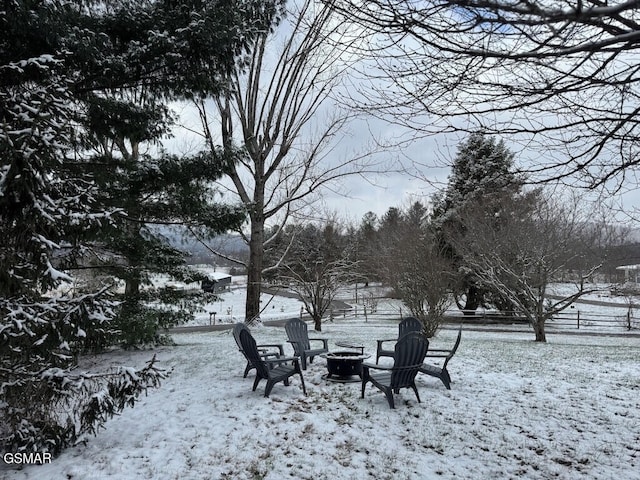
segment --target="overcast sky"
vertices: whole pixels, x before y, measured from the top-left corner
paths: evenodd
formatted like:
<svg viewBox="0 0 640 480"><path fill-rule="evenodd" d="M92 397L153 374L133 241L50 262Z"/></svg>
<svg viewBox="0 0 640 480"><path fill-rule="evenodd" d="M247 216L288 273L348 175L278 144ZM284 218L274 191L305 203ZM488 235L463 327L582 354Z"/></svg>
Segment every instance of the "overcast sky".
<svg viewBox="0 0 640 480"><path fill-rule="evenodd" d="M328 211L338 213L340 218L358 223L367 212L373 212L380 217L391 207L405 207L416 201L426 203L431 195L446 184L449 168L445 165L454 158L456 150L456 139L441 137L419 138L405 145L389 147L378 147L373 154L376 158L400 170L400 165L408 170L404 172L386 172L381 175L355 175L347 177L342 181L341 192L324 191L322 197ZM331 155L339 160L367 148L373 149L371 143L384 137L391 142L406 138L412 133L372 118L362 119L352 123L347 136L340 141ZM165 147L175 153L192 153L205 147L198 132L202 129L194 110L188 104L173 107L181 116L180 125L173 129L173 138L165 142Z"/></svg>
<svg viewBox="0 0 640 480"><path fill-rule="evenodd" d="M400 147L379 150L376 154L394 165L401 162L412 171L387 173L383 175L353 176L347 177L343 182L341 195L330 191L323 192L323 198L327 212L336 212L341 219L357 225L367 212L374 212L379 218L391 207L406 207L417 200L426 203L435 191L444 187L450 171L448 165L454 160L460 136L435 135L416 139ZM335 152L336 156L347 155L369 143L372 137L407 138L412 135L409 131L404 131L399 127L388 125L381 121L370 118L352 123L348 137L339 144ZM184 153L202 148L201 138L192 132L201 129L198 119L189 105L177 107L177 112L182 114L181 126L175 128L174 137L164 145L172 151ZM640 194L637 181L630 177L626 181L626 191L614 196L594 192L591 197L601 202L608 198L614 209L634 213L640 203ZM519 145L510 143L509 137L504 139L508 147L516 153L516 161L529 155L535 155L535 152L520 151ZM628 220L623 214L617 214L621 220Z"/></svg>
<svg viewBox="0 0 640 480"><path fill-rule="evenodd" d="M357 224L367 212L374 212L379 218L391 207L406 207L417 200L426 203L434 192L445 187L451 164L455 158L457 146L464 138L462 134L419 136L406 127L392 125L369 116L355 120L349 125L349 129L332 150L326 161L340 163L355 153L375 150L376 161L385 161L389 167L383 175L355 175L344 177L343 184L323 192L322 199L328 212L336 212L339 217ZM175 106L180 118L180 125L174 129L174 138L165 144L168 149L176 153L191 153L204 148L201 137L196 133L202 131L199 116L189 103ZM361 91L354 75L350 76L333 94L333 98L326 100L309 125L308 132L321 131L323 122L344 104L360 103L359 99L367 100L367 90ZM614 208L632 213L640 203L639 199L638 182L630 173L625 179L625 191L610 202ZM503 137L507 147L516 154L516 166L521 162L547 160L541 153L523 148L514 138ZM413 139L395 148L382 147L374 149L371 144L377 142L393 144L400 140ZM434 119L418 115L409 117L411 123L429 125ZM213 124L212 132L219 132L219 127ZM222 183L230 188L231 182L227 181ZM600 202L606 199L606 195L599 198ZM361 74L367 67L360 67ZM216 110L212 104L211 113ZM596 192L591 198L598 198ZM400 171L403 166L407 171Z"/></svg>

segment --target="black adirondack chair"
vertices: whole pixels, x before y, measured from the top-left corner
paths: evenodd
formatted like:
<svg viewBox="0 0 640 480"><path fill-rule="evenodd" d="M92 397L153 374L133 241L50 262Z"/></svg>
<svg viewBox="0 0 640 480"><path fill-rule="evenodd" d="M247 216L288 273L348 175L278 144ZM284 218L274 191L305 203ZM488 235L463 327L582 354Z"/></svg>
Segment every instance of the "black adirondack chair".
<svg viewBox="0 0 640 480"><path fill-rule="evenodd" d="M262 344L257 346L261 357L265 359L284 357L284 349L282 344ZM255 368L243 350L240 340L240 332L243 330L249 330L245 323L239 322L234 325L233 330L233 335L240 352L244 355L247 361L247 364L244 371L244 377L245 379L251 369ZM277 351L268 351L271 349L277 349Z"/></svg>
<svg viewBox="0 0 640 480"><path fill-rule="evenodd" d="M444 358L444 361L441 366L423 363L419 370L420 372L440 379L447 389L451 390L451 380L450 375L447 369L447 365L456 352L461 340L461 330L460 328L454 346L450 349L432 349L428 351L425 359L432 358Z"/></svg>
<svg viewBox="0 0 640 480"><path fill-rule="evenodd" d="M414 317L407 317L400 322L398 327L399 331L398 337L395 339L389 339L377 340L376 363L377 365L379 361L379 358L384 356L389 357L393 357L395 351L389 348L384 349L384 342L396 342L405 335L410 332L421 332L423 327L422 322Z"/></svg>
<svg viewBox="0 0 640 480"><path fill-rule="evenodd" d="M315 356L328 352L328 340L319 338L309 338L308 333L308 328L306 323L300 319L296 318L286 321L285 328L288 340L293 346L295 355L300 358L302 369L306 371L307 365L307 358L311 364ZM311 342L322 342L323 347L315 348L311 348Z"/></svg>
<svg viewBox="0 0 640 480"><path fill-rule="evenodd" d="M240 331L240 341L243 351L253 366L256 370L256 375L252 389L254 392L262 379L267 379L267 384L265 388L264 396L268 397L273 387L276 383L283 382L287 387L289 384L289 378L297 373L300 376L303 392L306 396L306 390L299 362L296 357L285 357L266 359L261 355L257 347L256 342L247 328Z"/></svg>
<svg viewBox="0 0 640 480"><path fill-rule="evenodd" d="M391 409L395 408L393 394L404 388L412 388L419 403L420 399L415 382L416 376L428 349L428 340L420 332L409 332L397 341L394 352L394 366L382 366L363 363L361 398L364 398L365 388L369 382L384 393Z"/></svg>

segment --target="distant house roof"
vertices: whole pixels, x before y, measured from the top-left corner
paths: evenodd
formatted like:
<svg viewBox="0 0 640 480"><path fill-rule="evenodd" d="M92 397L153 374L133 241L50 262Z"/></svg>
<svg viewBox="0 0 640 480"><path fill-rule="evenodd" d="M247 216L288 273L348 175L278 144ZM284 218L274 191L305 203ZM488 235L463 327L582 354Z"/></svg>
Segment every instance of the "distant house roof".
<svg viewBox="0 0 640 480"><path fill-rule="evenodd" d="M228 274L223 272L207 272L206 274L210 279L218 281L224 279L231 278L231 275Z"/></svg>
<svg viewBox="0 0 640 480"><path fill-rule="evenodd" d="M632 265L625 265L616 267L616 270L631 271L635 271L640 270L640 264L636 264Z"/></svg>

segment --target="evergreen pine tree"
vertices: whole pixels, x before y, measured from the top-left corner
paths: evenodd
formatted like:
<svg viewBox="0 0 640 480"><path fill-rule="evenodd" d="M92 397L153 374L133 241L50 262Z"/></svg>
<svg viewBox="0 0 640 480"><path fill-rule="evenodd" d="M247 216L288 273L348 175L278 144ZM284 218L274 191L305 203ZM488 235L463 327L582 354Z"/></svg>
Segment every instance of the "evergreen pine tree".
<svg viewBox="0 0 640 480"><path fill-rule="evenodd" d="M220 173L227 159L199 156L178 160L165 155L153 158L137 154L130 170L115 166L132 160L120 148L115 156L91 153L96 141L114 152L128 140L133 148L160 137L168 120L165 103L171 99L207 94L222 86L219 80L232 66L252 35L270 26L278 2L138 1L121 0L107 3L8 0L0 13L0 234L3 240L0 250L0 442L6 451L47 451L56 453L91 432L127 405L132 405L141 391L158 384L164 374L152 361L140 371L126 368L91 376L76 369L78 355L90 347L107 343L117 306L105 287L80 293L71 288L75 269L85 264L89 251L101 258L117 259L116 243L130 240L118 236L124 225L138 224L138 238L148 242L126 246L139 251L152 245L169 266L179 265L178 255L167 251L165 243L146 235L147 220L157 218L179 220L186 210L194 222L219 232L238 212L203 203L206 180ZM135 211L135 194L156 198ZM159 172L172 179L154 190ZM206 173L187 179L187 174L209 168ZM189 209L189 202L203 207ZM115 175L93 176L110 171ZM164 214L153 215L154 208Z"/></svg>
<svg viewBox="0 0 640 480"><path fill-rule="evenodd" d="M195 308L205 300L204 295L185 295L178 291L155 288L150 281L152 273L163 273L176 280L191 281L201 280L203 276L185 266L185 253L168 243L158 226L186 224L206 238L240 226L245 215L240 208L221 204L212 186L235 159L236 152L216 150L187 156L171 155L156 147L171 125L172 118L167 106L167 101L211 95L227 88L225 82L252 36L267 29L278 15L279 1L257 0L225 2L188 0L177 2L112 2L103 14L86 19L87 30L107 33L71 46L86 63L89 74L81 85L86 111L86 133L83 148L94 153L84 160L82 168L90 170L100 187L100 202L124 210L113 227L102 233L99 240L100 254L93 255L92 270L125 282L124 296L117 317L117 325L125 344L155 343L161 339L157 332L191 317ZM111 74L107 80L104 76L105 65Z"/></svg>
<svg viewBox="0 0 640 480"><path fill-rule="evenodd" d="M459 145L447 186L443 195L435 196L433 200L434 205L431 222L440 244L440 251L458 263L460 275L457 294L466 296L464 305L458 304L467 313L472 313L482 304L487 292L479 285L473 272L465 267L452 245L451 236L460 237L466 235L460 219L460 213L468 204L482 204L482 215L499 216L506 199L513 199L522 189L523 181L513 170L514 155L506 146L503 141L487 136L482 133L474 133ZM499 304L501 299L494 298Z"/></svg>

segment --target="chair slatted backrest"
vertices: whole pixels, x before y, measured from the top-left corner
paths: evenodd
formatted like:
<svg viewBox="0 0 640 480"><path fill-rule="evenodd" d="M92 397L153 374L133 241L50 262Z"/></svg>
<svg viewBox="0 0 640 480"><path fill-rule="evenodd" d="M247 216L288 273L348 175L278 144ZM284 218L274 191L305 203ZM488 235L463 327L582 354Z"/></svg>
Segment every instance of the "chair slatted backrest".
<svg viewBox="0 0 640 480"><path fill-rule="evenodd" d="M257 376L261 378L269 378L269 369L268 367L260 356L255 339L253 337L247 328L240 329L239 337L242 350L246 357L257 370Z"/></svg>
<svg viewBox="0 0 640 480"><path fill-rule="evenodd" d="M423 327L422 322L414 317L408 317L404 319L399 323L399 332L398 339L402 338L402 337L411 332L421 332Z"/></svg>
<svg viewBox="0 0 640 480"><path fill-rule="evenodd" d="M305 322L297 318L288 321L285 325L285 330L289 341L294 342L293 344L295 349L302 347L303 350L307 350L311 349L308 334L308 328ZM301 352L296 352L297 354L301 354Z"/></svg>
<svg viewBox="0 0 640 480"><path fill-rule="evenodd" d="M391 376L391 388L399 388L410 387L413 383L415 378L427 352L429 342L420 332L410 332L399 339L395 346L394 361Z"/></svg>
<svg viewBox="0 0 640 480"><path fill-rule="evenodd" d="M241 352L243 349L240 340L240 331L245 330L249 331L247 326L242 322L239 322L234 325L233 330L233 335L238 347Z"/></svg>

